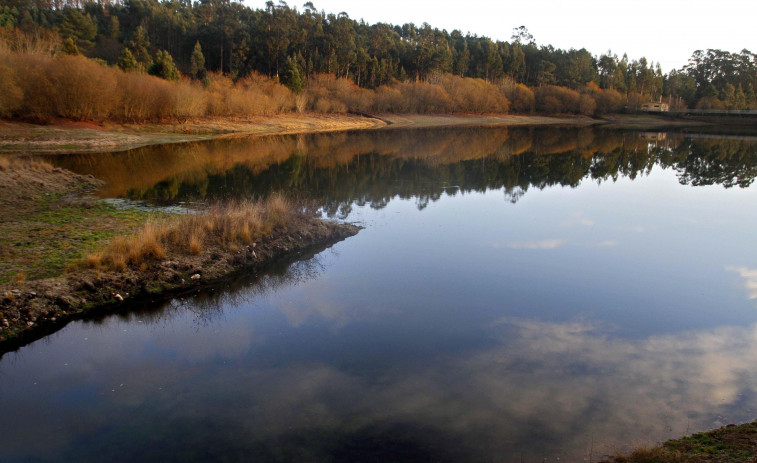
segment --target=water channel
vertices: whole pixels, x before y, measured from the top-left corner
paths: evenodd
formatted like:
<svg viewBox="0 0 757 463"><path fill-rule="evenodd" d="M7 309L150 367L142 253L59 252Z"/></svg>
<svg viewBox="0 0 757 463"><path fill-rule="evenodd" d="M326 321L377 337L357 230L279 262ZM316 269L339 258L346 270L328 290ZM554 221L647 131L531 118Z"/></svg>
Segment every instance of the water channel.
<svg viewBox="0 0 757 463"><path fill-rule="evenodd" d="M757 418L757 187L757 138L679 133L652 133L585 128L460 128L374 131L266 137L242 137L138 149L129 152L51 157L53 164L106 180L98 195L135 204L189 207L218 199L263 196L275 190L312 202L327 219L354 222L366 227L358 234L305 260L280 265L265 275L242 275L214 290L80 322L0 358L0 462L104 461L317 461L486 461L517 462L596 461L612 451Z"/></svg>

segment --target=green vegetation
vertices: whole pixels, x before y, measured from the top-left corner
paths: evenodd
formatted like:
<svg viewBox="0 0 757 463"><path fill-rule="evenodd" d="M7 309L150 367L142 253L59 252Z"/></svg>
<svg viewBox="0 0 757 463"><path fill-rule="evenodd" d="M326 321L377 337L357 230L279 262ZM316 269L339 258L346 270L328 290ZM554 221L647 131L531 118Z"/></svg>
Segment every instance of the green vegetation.
<svg viewBox="0 0 757 463"><path fill-rule="evenodd" d="M601 114L639 108L642 103L663 98L674 106L741 109L757 105L757 58L747 50L734 54L718 50L696 51L688 66L664 75L658 64L607 54L596 57L584 49L564 50L537 44L524 26L515 30L510 42L436 29L429 25L364 24L344 14L325 14L307 2L301 12L283 3L268 2L265 9L252 9L240 3L213 0L194 3L151 0L103 2L9 0L0 12L0 87L0 116L46 120L56 117L90 120L110 119L135 121L202 116L246 116L308 110L322 112L422 112L426 113L491 112ZM41 111L39 100L63 93L80 98L95 98L96 109L70 111L53 104ZM145 79L146 72L170 81L178 81L182 73L194 80L167 84ZM219 86L225 89L221 104L214 104ZM83 59L71 60L79 53L95 61L101 69ZM131 76L103 70L116 65ZM51 77L58 66L67 80ZM109 98L98 98L91 94L105 92ZM51 57L62 53L68 55L69 60Z"/></svg>
<svg viewBox="0 0 757 463"><path fill-rule="evenodd" d="M75 198L71 195L94 188L96 183L83 178L73 178L67 173L43 163L28 163L4 160L0 167L0 182L8 191L0 197L0 213L3 217L3 232L0 238L0 284L18 280L47 278L60 275L68 266L76 262L88 253L103 246L116 236L134 229L156 214L130 209L121 209L105 202Z"/></svg>
<svg viewBox="0 0 757 463"><path fill-rule="evenodd" d="M757 422L738 425L730 425L719 429L665 442L662 446L651 448L640 448L625 456L615 456L605 463L742 463L754 460L757 441Z"/></svg>

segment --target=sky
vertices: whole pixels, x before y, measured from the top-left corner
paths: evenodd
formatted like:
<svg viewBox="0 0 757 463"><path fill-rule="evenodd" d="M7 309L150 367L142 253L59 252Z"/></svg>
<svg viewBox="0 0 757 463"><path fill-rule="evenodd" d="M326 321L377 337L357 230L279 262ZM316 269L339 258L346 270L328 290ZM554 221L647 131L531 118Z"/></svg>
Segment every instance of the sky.
<svg viewBox="0 0 757 463"><path fill-rule="evenodd" d="M648 61L659 62L664 73L683 67L695 50L711 48L739 52L745 48L757 53L756 0L527 0L479 0L449 1L379 0L365 1L343 0L313 0L315 7L328 13L346 12L352 19L362 19L371 24L383 22L399 25L411 22L420 25L426 22L434 27L451 31L455 29L498 40L510 40L513 29L522 25L527 27L538 45L550 44L559 49L584 48L597 56L610 50L620 57L626 52L630 60L646 57ZM266 0L245 0L246 5L256 8L264 8ZM286 2L301 11L305 0Z"/></svg>

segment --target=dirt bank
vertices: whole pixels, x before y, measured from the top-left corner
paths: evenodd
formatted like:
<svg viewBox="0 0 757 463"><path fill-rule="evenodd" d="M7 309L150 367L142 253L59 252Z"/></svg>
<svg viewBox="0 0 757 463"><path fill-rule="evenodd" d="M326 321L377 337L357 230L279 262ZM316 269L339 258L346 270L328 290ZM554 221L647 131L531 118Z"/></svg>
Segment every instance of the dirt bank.
<svg viewBox="0 0 757 463"><path fill-rule="evenodd" d="M5 352L44 334L58 329L73 319L93 310L116 306L155 295L167 295L193 287L213 284L236 272L245 271L261 271L277 260L306 252L313 247L329 245L357 233L359 229L353 225L328 222L312 217L300 216L255 242L234 252L218 248L210 248L196 256L167 256L136 269L129 267L121 271L78 270L60 277L2 285L0 311L2 317L0 329L0 352Z"/></svg>
<svg viewBox="0 0 757 463"><path fill-rule="evenodd" d="M246 134L281 134L388 128L419 128L465 126L577 125L601 124L600 120L582 116L553 117L520 115L402 115L388 114L366 115L344 114L291 114L266 117L244 118L199 118L182 122L126 124L71 122L63 119L47 125L40 125L11 121L0 121L0 153L25 154L99 152L119 151L149 145L186 142Z"/></svg>
<svg viewBox="0 0 757 463"><path fill-rule="evenodd" d="M0 153L23 154L100 152L121 151L142 146L202 140L235 134L276 134L318 132L377 128L386 125L383 121L375 118L353 115L308 114L304 115L293 114L265 117L243 118L200 118L179 122L128 124L76 122L61 120L45 125L32 124L15 121L0 121Z"/></svg>
<svg viewBox="0 0 757 463"><path fill-rule="evenodd" d="M45 164L3 159L0 165L0 215L4 216L0 244L4 282L0 283L0 354L59 329L70 321L92 311L118 307L143 298L166 297L174 293L213 284L237 272L262 270L274 262L327 246L358 232L358 227L324 221L297 209L270 229L258 234L244 245L225 246L208 241L194 253L184 253L169 249L166 254L115 270L100 266L87 269L82 260L89 252L104 248L113 238L138 229L155 215L148 213L102 206L102 202L78 198L78 194L96 187L100 182L93 178L80 176Z"/></svg>

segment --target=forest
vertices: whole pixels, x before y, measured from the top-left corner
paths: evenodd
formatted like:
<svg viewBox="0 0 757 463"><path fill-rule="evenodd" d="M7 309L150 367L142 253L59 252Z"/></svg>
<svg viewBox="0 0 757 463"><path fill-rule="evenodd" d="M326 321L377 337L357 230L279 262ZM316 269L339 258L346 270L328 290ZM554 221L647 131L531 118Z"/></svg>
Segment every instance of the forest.
<svg viewBox="0 0 757 463"><path fill-rule="evenodd" d="M257 10L229 0L102 0L93 3L76 0L6 0L0 8L0 116L40 119L63 117L81 120L109 119L134 121L201 116L265 115L291 111L429 113L485 113L600 114L637 110L643 102L664 101L673 108L748 109L757 107L757 56L749 51L696 50L685 67L664 74L658 63L610 53L594 56L584 48L565 50L538 44L525 26L513 30L511 41L494 41L486 37L437 29L428 24L370 24L350 18L347 13L325 13L308 1L299 9L281 1Z"/></svg>

